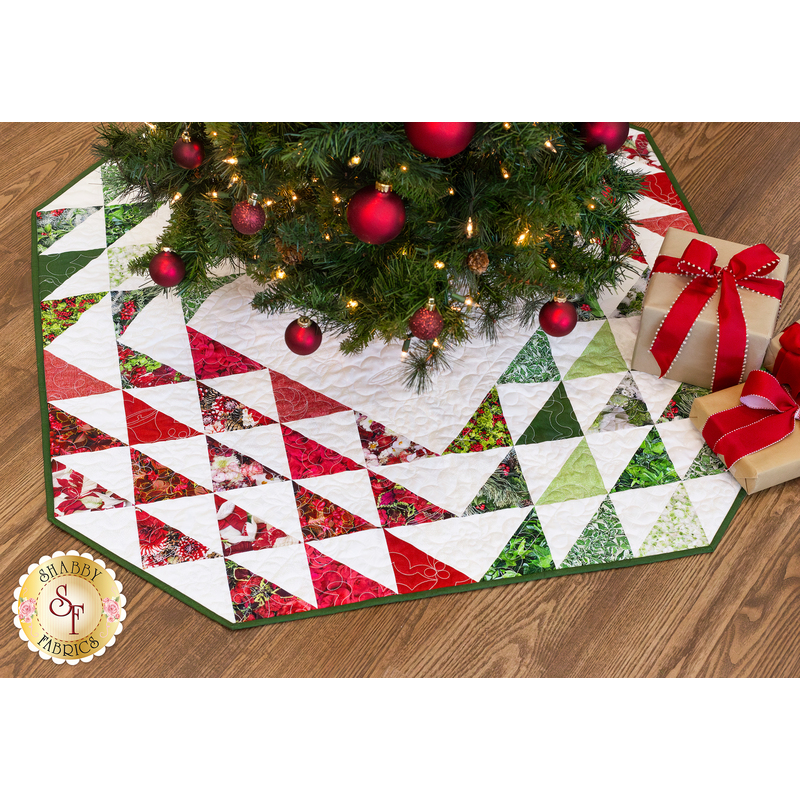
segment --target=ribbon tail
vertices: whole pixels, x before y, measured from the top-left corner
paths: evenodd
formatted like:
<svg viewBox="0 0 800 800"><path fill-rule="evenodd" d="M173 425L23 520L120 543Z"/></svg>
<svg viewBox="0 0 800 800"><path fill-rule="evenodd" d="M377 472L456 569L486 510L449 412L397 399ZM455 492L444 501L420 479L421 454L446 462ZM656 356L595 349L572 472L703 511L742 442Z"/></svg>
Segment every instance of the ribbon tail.
<svg viewBox="0 0 800 800"><path fill-rule="evenodd" d="M718 314L719 325L717 350L712 388L714 392L742 383L746 360L747 340L747 329L740 296L734 278L729 272L725 271L722 276Z"/></svg>
<svg viewBox="0 0 800 800"><path fill-rule="evenodd" d="M745 427L730 431L718 439L714 448L716 453L723 458L725 463L728 468L732 467L741 458L769 447L788 437L794 431L794 411L790 409L778 414L769 414L761 419Z"/></svg>

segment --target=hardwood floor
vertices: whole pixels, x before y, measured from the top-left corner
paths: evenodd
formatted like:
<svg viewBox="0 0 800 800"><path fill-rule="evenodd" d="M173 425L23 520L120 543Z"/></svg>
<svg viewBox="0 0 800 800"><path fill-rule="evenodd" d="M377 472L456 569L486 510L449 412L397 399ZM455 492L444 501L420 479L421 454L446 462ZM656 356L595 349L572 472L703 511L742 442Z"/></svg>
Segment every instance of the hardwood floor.
<svg viewBox="0 0 800 800"><path fill-rule="evenodd" d="M2 539L0 543L0 603L5 610L0 653L0 677L796 677L800 676L800 480L747 498L715 553L623 569L616 569L390 605L244 631L230 632L114 563L128 600L128 618L118 644L100 658L72 668L43 661L28 650L10 621L13 590L30 563L57 550L88 549L46 519L30 271L30 212L93 163L94 124L0 123L0 283L2 290L0 353L0 454ZM650 130L707 234L747 244L762 241L790 256L790 274L779 324L784 327L800 315L800 124L688 123L640 123Z"/></svg>

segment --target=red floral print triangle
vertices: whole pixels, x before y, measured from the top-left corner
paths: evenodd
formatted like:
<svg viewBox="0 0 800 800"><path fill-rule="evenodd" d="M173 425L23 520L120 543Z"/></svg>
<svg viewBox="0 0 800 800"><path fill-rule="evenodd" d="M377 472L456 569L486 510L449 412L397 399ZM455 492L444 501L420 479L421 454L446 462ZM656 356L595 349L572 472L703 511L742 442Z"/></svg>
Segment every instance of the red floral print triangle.
<svg viewBox="0 0 800 800"><path fill-rule="evenodd" d="M351 410L350 408L283 375L270 369L269 371L272 383L273 392L278 412L279 420L287 423L302 419L324 416L341 411Z"/></svg>
<svg viewBox="0 0 800 800"><path fill-rule="evenodd" d="M306 544L307 555L318 608L324 608L354 603L394 595L395 592L326 555Z"/></svg>
<svg viewBox="0 0 800 800"><path fill-rule="evenodd" d="M349 458L331 449L325 447L313 440L281 424L284 444L290 468L291 476L294 480L335 474L346 471L358 470L365 468Z"/></svg>
<svg viewBox="0 0 800 800"><path fill-rule="evenodd" d="M83 452L92 452L126 445L125 443L99 429L92 426L72 415L48 403L50 435L50 453L55 456Z"/></svg>
<svg viewBox="0 0 800 800"><path fill-rule="evenodd" d="M172 499L180 497L200 495L209 493L207 489L156 460L133 448L130 447L134 487L134 498L137 503L146 503L166 499Z"/></svg>
<svg viewBox="0 0 800 800"><path fill-rule="evenodd" d="M122 384L122 388L144 388L190 381L192 379L169 366L128 346L117 342L117 348Z"/></svg>
<svg viewBox="0 0 800 800"><path fill-rule="evenodd" d="M203 380L224 376L249 372L264 369L262 365L227 346L187 326L187 331L189 338L196 377Z"/></svg>
<svg viewBox="0 0 800 800"><path fill-rule="evenodd" d="M197 386L205 433L221 433L227 431L243 430L275 423L275 421L247 406L234 398L222 394L215 389L198 381Z"/></svg>
<svg viewBox="0 0 800 800"><path fill-rule="evenodd" d="M53 459L51 466L54 501L54 510L55 516L64 516L77 512L103 510L110 508L124 507L131 505L129 501L108 490L93 480Z"/></svg>
<svg viewBox="0 0 800 800"><path fill-rule="evenodd" d="M439 507L392 480L370 472L370 480L382 526L389 527L421 524L446 519L457 515Z"/></svg>
<svg viewBox="0 0 800 800"><path fill-rule="evenodd" d="M64 361L45 349L43 353L43 362L45 378L46 392L48 400L55 401L78 397L88 396L115 391L117 387L112 386L104 381L96 378L77 367Z"/></svg>
<svg viewBox="0 0 800 800"><path fill-rule="evenodd" d="M236 553L266 549L298 542L283 531L250 514L232 501L216 495L214 497L217 511L217 517L224 555L229 556Z"/></svg>
<svg viewBox="0 0 800 800"><path fill-rule="evenodd" d="M312 606L308 603L231 560L226 559L225 563L232 604L236 623L292 614L312 610Z"/></svg>
<svg viewBox="0 0 800 800"><path fill-rule="evenodd" d="M255 486L264 484L274 480L283 481L288 480L276 471L262 464L251 457L243 454L207 435L208 452L211 471L212 486L215 492Z"/></svg>
<svg viewBox="0 0 800 800"><path fill-rule="evenodd" d="M476 583L471 578L399 538L384 530L392 565L395 575L399 594L433 590L453 586Z"/></svg>
<svg viewBox="0 0 800 800"><path fill-rule="evenodd" d="M150 406L140 398L123 391L124 405L131 445L142 444L188 438L194 436L200 435L198 431L166 414Z"/></svg>
<svg viewBox="0 0 800 800"><path fill-rule="evenodd" d="M145 569L209 558L221 557L201 543L137 507L136 516L142 564Z"/></svg>
<svg viewBox="0 0 800 800"><path fill-rule="evenodd" d="M297 484L293 483L295 497L301 529L305 541L313 539L320 540L356 531L375 528L372 524L332 502Z"/></svg>
<svg viewBox="0 0 800 800"><path fill-rule="evenodd" d="M440 455L413 442L409 438L389 430L381 423L359 412L354 412L366 464L377 467L407 462L421 458Z"/></svg>

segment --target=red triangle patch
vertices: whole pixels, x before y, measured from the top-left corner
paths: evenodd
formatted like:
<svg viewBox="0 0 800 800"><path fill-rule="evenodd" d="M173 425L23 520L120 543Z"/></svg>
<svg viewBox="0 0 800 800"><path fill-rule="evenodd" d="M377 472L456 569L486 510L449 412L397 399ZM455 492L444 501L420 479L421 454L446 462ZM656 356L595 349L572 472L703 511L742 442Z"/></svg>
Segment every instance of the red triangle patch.
<svg viewBox="0 0 800 800"><path fill-rule="evenodd" d="M141 399L123 391L125 412L127 420L130 443L133 445L187 438L200 435L198 431L166 414L150 406Z"/></svg>
<svg viewBox="0 0 800 800"><path fill-rule="evenodd" d="M472 579L401 539L384 530L389 551L397 583L399 594L426 591L448 587L476 583Z"/></svg>
<svg viewBox="0 0 800 800"><path fill-rule="evenodd" d="M686 210L674 186L665 172L650 173L644 177L643 194L659 202L681 211Z"/></svg>
<svg viewBox="0 0 800 800"><path fill-rule="evenodd" d="M114 391L118 388L96 378L77 367L57 357L47 350L43 350L43 359L47 399L53 401L99 394Z"/></svg>
<svg viewBox="0 0 800 800"><path fill-rule="evenodd" d="M198 381L197 386L205 433L219 433L227 431L242 430L272 424L276 421L247 406L234 398L222 394L217 390Z"/></svg>
<svg viewBox="0 0 800 800"><path fill-rule="evenodd" d="M349 458L331 449L325 447L313 440L281 424L281 430L292 477L294 480L335 474L346 471L360 470L365 468Z"/></svg>
<svg viewBox="0 0 800 800"><path fill-rule="evenodd" d="M271 548L277 544L282 545L297 542L283 531L250 514L231 501L216 495L214 496L217 512L217 517L224 555L229 556L235 553L252 551Z"/></svg>
<svg viewBox="0 0 800 800"><path fill-rule="evenodd" d="M144 569L221 556L204 545L137 507L136 516L142 563Z"/></svg>
<svg viewBox="0 0 800 800"><path fill-rule="evenodd" d="M313 609L311 605L246 568L226 559L225 564L236 623L253 620L293 614Z"/></svg>
<svg viewBox="0 0 800 800"><path fill-rule="evenodd" d="M264 484L274 480L286 481L287 479L276 471L262 464L256 460L221 443L207 435L207 441L212 483L215 492L255 486Z"/></svg>
<svg viewBox="0 0 800 800"><path fill-rule="evenodd" d="M88 511L103 510L110 508L124 507L130 505L129 501L114 493L109 491L92 479L54 460L52 460L51 467L55 516L63 516L79 511Z"/></svg>
<svg viewBox="0 0 800 800"><path fill-rule="evenodd" d="M351 410L350 408L283 375L270 369L270 374L274 396L280 421L287 422L308 418L324 416L341 411Z"/></svg>
<svg viewBox="0 0 800 800"><path fill-rule="evenodd" d="M262 365L227 346L187 326L187 331L189 338L196 377L204 380L224 376L249 372L264 369Z"/></svg>
<svg viewBox="0 0 800 800"><path fill-rule="evenodd" d="M136 449L130 448L134 486L134 498L137 503L153 502L158 500L205 494L209 493L207 489Z"/></svg>
<svg viewBox="0 0 800 800"><path fill-rule="evenodd" d="M63 455L81 452L92 452L120 446L126 446L125 443L99 429L92 426L72 415L48 403L50 435L50 451L52 456Z"/></svg>
<svg viewBox="0 0 800 800"><path fill-rule="evenodd" d="M375 529L374 525L330 501L295 483L293 485L301 528L305 541L315 539L319 540L366 529Z"/></svg>
<svg viewBox="0 0 800 800"><path fill-rule="evenodd" d="M455 514L439 507L408 489L390 479L378 475L370 471L370 480L382 526L387 527L402 526L427 523L454 517Z"/></svg>
<svg viewBox="0 0 800 800"><path fill-rule="evenodd" d="M343 605L393 595L393 591L306 544L306 550L318 608Z"/></svg>
<svg viewBox="0 0 800 800"><path fill-rule="evenodd" d="M652 218L641 220L636 220L634 224L640 226L661 236L665 236L667 230L671 227L692 232L696 232L696 227L687 211L678 214Z"/></svg>

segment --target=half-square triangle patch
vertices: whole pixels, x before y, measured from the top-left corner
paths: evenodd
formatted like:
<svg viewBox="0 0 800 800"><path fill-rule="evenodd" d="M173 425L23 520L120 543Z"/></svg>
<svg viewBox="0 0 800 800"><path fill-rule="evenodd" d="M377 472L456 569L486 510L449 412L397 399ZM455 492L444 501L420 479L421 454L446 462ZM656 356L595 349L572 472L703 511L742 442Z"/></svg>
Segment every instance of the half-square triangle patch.
<svg viewBox="0 0 800 800"><path fill-rule="evenodd" d="M230 556L237 553L295 544L296 540L278 528L251 514L231 500L215 495L214 498L217 511L217 516L224 556Z"/></svg>
<svg viewBox="0 0 800 800"><path fill-rule="evenodd" d="M399 595L475 583L473 579L424 552L405 541L393 535L388 531L384 531L394 571Z"/></svg>
<svg viewBox="0 0 800 800"><path fill-rule="evenodd" d="M611 491L616 492L637 488L664 484L679 481L679 476L667 452L664 444L657 430L654 426L646 436L642 444L636 452Z"/></svg>
<svg viewBox="0 0 800 800"><path fill-rule="evenodd" d="M498 396L497 387L493 386L463 429L450 445L445 449L444 454L459 453L481 450L486 450L498 447L507 447L513 444Z"/></svg>
<svg viewBox="0 0 800 800"><path fill-rule="evenodd" d="M74 397L95 395L113 391L119 388L89 374L78 367L65 361L47 350L43 350L43 357L46 391L48 400L61 400Z"/></svg>
<svg viewBox="0 0 800 800"><path fill-rule="evenodd" d="M577 360L573 363L565 377L566 380L605 373L621 372L627 370L627 366L618 348L607 319Z"/></svg>
<svg viewBox="0 0 800 800"><path fill-rule="evenodd" d="M302 533L305 541L313 539L324 539L376 527L368 521L323 497L296 483L293 483L295 498Z"/></svg>
<svg viewBox="0 0 800 800"><path fill-rule="evenodd" d="M673 494L668 504L640 547L638 555L646 556L707 546L710 541L705 532L684 485L680 484Z"/></svg>
<svg viewBox="0 0 800 800"><path fill-rule="evenodd" d="M52 343L58 336L78 321L82 314L105 296L106 292L99 292L41 302L42 341L45 347Z"/></svg>
<svg viewBox="0 0 800 800"><path fill-rule="evenodd" d="M143 569L207 558L221 557L196 540L137 507L136 513Z"/></svg>
<svg viewBox="0 0 800 800"><path fill-rule="evenodd" d="M197 386L205 433L220 433L226 431L242 430L272 424L274 420L239 401L223 394L217 390L199 381Z"/></svg>
<svg viewBox="0 0 800 800"><path fill-rule="evenodd" d="M583 432L577 419L563 383L559 383L548 400L531 422L516 444L521 445L560 439L567 439L582 436Z"/></svg>
<svg viewBox="0 0 800 800"><path fill-rule="evenodd" d="M481 514L507 508L516 508L529 506L533 504L516 452L512 447L510 452L506 455L464 512L465 515Z"/></svg>
<svg viewBox="0 0 800 800"><path fill-rule="evenodd" d="M207 435L209 461L211 470L212 484L215 492L255 486L275 480L284 481L288 479L275 470L261 463L255 459L224 444Z"/></svg>
<svg viewBox="0 0 800 800"><path fill-rule="evenodd" d="M332 414L336 412L350 410L350 408L282 374L270 369L269 373L271 378L272 387L280 421L288 423L310 417L317 417Z"/></svg>
<svg viewBox="0 0 800 800"><path fill-rule="evenodd" d="M356 470L365 468L346 456L331 449L324 447L319 443L281 424L281 429L292 479L296 480L335 474L340 472Z"/></svg>
<svg viewBox="0 0 800 800"><path fill-rule="evenodd" d="M606 431L617 430L624 427L652 426L653 422L644 399L631 373L626 373L615 390L609 398L606 404L589 427L589 431Z"/></svg>
<svg viewBox="0 0 800 800"><path fill-rule="evenodd" d="M113 319L116 337L122 336L141 310L163 290L159 287L155 286L132 290L114 290L110 292L111 296L112 319Z"/></svg>
<svg viewBox="0 0 800 800"><path fill-rule="evenodd" d="M612 562L630 559L635 557L609 495L605 500L570 550L560 567L565 568Z"/></svg>
<svg viewBox="0 0 800 800"><path fill-rule="evenodd" d="M525 519L506 544L501 552L481 580L498 580L545 572L554 569L553 558L536 510L532 508Z"/></svg>
<svg viewBox="0 0 800 800"><path fill-rule="evenodd" d="M187 330L196 377L203 380L235 374L240 374L263 369L265 367L246 356L192 328L187 326Z"/></svg>
<svg viewBox="0 0 800 800"><path fill-rule="evenodd" d="M421 524L454 517L453 513L441 508L392 480L370 472L370 480L382 527L389 527Z"/></svg>
<svg viewBox="0 0 800 800"><path fill-rule="evenodd" d="M55 516L63 516L72 514L76 512L104 510L111 508L123 507L131 505L129 501L108 490L98 483L79 472L53 460L51 466Z"/></svg>
<svg viewBox="0 0 800 800"><path fill-rule="evenodd" d="M418 459L440 455L414 442L408 437L390 430L386 426L362 413L354 412L365 461L368 466L377 467L408 462Z"/></svg>
<svg viewBox="0 0 800 800"><path fill-rule="evenodd" d="M227 558L225 563L234 615L236 623L292 614L312 610L313 606L271 582Z"/></svg>
<svg viewBox="0 0 800 800"><path fill-rule="evenodd" d="M105 206L106 245L110 246L146 219L151 213L145 206L135 203L116 205Z"/></svg>
<svg viewBox="0 0 800 800"><path fill-rule="evenodd" d="M153 458L133 448L130 448L135 499L137 503L147 503L165 499L205 494L209 491L204 487Z"/></svg>
<svg viewBox="0 0 800 800"><path fill-rule="evenodd" d="M130 443L134 445L188 438L198 435L198 431L149 405L139 398L127 392L123 392Z"/></svg>
<svg viewBox="0 0 800 800"><path fill-rule="evenodd" d="M118 342L117 349L122 385L123 389L136 388L145 388L189 381L193 379L181 373L172 367L150 356L140 352L128 346Z"/></svg>
<svg viewBox="0 0 800 800"><path fill-rule="evenodd" d="M50 454L56 456L80 452L95 451L115 447L126 446L126 443L103 431L86 423L82 420L48 403L50 438Z"/></svg>
<svg viewBox="0 0 800 800"><path fill-rule="evenodd" d="M606 489L587 441L583 439L575 449L541 497L537 500L537 506L591 497L606 494Z"/></svg>
<svg viewBox="0 0 800 800"><path fill-rule="evenodd" d="M552 354L549 339L542 329L538 329L515 357L497 382L498 384L517 383L535 383L557 381L561 381L561 376Z"/></svg>

